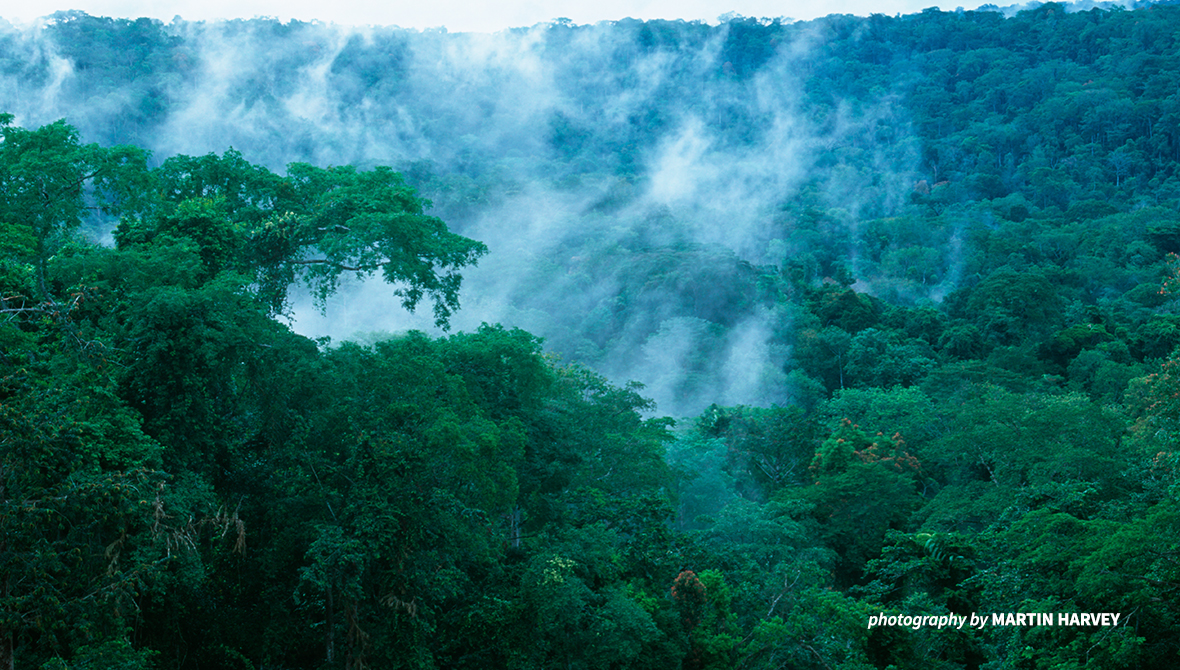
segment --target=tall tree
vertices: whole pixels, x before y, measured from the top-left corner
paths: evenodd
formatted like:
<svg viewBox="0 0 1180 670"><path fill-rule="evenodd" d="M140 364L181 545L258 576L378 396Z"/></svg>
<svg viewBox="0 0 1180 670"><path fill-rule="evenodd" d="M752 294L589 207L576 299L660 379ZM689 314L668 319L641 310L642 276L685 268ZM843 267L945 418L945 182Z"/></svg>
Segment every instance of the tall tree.
<svg viewBox="0 0 1180 670"><path fill-rule="evenodd" d="M79 226L93 209L115 214L138 200L137 193L143 191L146 153L135 147L100 147L95 144L81 144L76 131L62 120L35 130L28 130L12 125L14 116L0 112L0 219L18 236L31 238L31 257L26 259L35 265L36 300L49 301L53 297L47 282L47 261L68 233Z"/></svg>

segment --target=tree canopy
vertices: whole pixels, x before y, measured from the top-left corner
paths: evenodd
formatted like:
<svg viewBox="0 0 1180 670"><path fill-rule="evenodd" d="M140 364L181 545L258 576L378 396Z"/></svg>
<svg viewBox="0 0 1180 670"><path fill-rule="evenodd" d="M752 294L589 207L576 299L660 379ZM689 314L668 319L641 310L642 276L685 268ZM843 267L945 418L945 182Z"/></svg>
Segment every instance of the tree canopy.
<svg viewBox="0 0 1180 670"><path fill-rule="evenodd" d="M1080 11L1054 3L1008 14L982 10L789 22L732 16L719 24L629 20L585 27L564 20L495 38L529 47L494 55L495 79L452 65L474 37L380 29L336 42L329 26L260 20L216 27L267 53L222 93L239 117L293 124L289 107L309 71L332 97L342 147L357 117L406 146L429 143L436 162L266 162L257 146L196 156L149 153L149 141L185 103L178 92L205 72L191 36L158 22L58 13L43 30L79 75L58 81L61 100L104 101L91 115L29 129L0 114L0 670L67 668L941 668L1173 668L1180 649L1178 467L1180 436L1180 214L1176 6ZM324 303L350 274L379 281L409 310L430 302L436 330L306 339L282 319L302 290ZM1118 626L994 625L964 629L876 625L871 617L1118 612ZM461 279L480 260L505 323L458 328ZM1 76L45 83L50 71L13 32L0 40ZM267 135L274 144L317 141L311 130ZM536 111L522 80L552 87ZM510 59L526 59L534 79L520 78ZM462 106L422 90L463 96Z"/></svg>

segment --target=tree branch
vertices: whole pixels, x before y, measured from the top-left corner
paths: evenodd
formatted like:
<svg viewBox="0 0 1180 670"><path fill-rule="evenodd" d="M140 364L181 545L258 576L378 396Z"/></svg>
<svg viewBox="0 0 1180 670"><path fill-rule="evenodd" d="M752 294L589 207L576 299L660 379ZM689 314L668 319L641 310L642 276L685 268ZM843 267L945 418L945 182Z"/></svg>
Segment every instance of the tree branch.
<svg viewBox="0 0 1180 670"><path fill-rule="evenodd" d="M297 265L311 265L322 264L331 266L343 270L355 272L368 271L379 269L383 264L355 266L350 266L340 263L324 259L312 259L308 260L293 260L288 262Z"/></svg>

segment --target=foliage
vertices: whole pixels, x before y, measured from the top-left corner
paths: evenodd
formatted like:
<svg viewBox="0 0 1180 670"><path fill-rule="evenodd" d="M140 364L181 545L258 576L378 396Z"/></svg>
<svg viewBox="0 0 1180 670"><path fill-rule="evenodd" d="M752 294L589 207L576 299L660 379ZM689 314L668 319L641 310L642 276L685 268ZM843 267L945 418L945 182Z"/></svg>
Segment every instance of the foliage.
<svg viewBox="0 0 1180 670"><path fill-rule="evenodd" d="M258 20L226 29L303 40L304 50L275 49L264 72L225 94L261 116L282 114L295 78L314 69L341 101L341 119L398 99L452 163L324 167L294 162L280 175L236 152L150 161L142 148L90 144L65 120L29 130L0 114L0 667L571 668L1172 668L1176 659L1180 389L1176 252L1180 252L1177 7L1078 11L1053 3L1012 13L982 10L794 22L731 17L719 24L629 20L589 27L558 20L529 32L529 49L559 96L535 142L482 134L501 97L448 72L442 86L466 86L465 113L415 92L411 76L467 37L382 30L328 48L323 26ZM95 137L144 144L203 66L183 29L63 12L43 28L80 75L60 82L62 99L112 111ZM428 299L440 327L456 317L462 273L483 257L504 283L503 312L539 333L492 324L442 337L413 332L335 344L300 337L279 320L300 282L323 304L349 274L381 277L409 309ZM811 138L797 147L814 168L779 182L708 172L710 193L774 192L757 207L665 188L652 169L691 117L704 147L692 166L781 144L786 125ZM870 615L1119 611L1119 627L1009 627L966 631L867 626ZM545 239L520 258L451 231L442 219L475 236L495 221ZM49 64L20 56L16 37L0 42L5 72L48 82ZM529 187L579 205L555 222L518 206ZM762 102L778 84L791 89L791 115ZM609 83L639 101L615 109L600 96ZM117 220L113 247L91 243L83 233L103 233ZM657 385L613 384L646 367ZM660 397L660 411L699 415L674 426L644 394ZM752 219L732 249L713 243Z"/></svg>

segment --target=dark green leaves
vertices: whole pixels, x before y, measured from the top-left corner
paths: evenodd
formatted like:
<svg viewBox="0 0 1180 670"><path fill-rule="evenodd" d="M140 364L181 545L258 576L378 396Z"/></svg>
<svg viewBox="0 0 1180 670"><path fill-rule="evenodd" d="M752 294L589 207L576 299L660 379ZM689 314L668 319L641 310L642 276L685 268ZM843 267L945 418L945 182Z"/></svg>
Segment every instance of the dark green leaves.
<svg viewBox="0 0 1180 670"><path fill-rule="evenodd" d="M92 206L113 214L136 205L144 185L145 153L140 149L129 147L102 148L97 145L82 145L74 129L61 120L33 131L12 126L12 114L0 114L0 216L0 220L15 233L11 249L20 252L24 260L35 264L37 298L43 301L52 299L47 281L45 264L65 235L80 225Z"/></svg>
<svg viewBox="0 0 1180 670"><path fill-rule="evenodd" d="M300 279L309 286L321 304L336 290L341 275L351 274L361 278L377 275L394 286L405 307L412 310L426 297L432 302L436 323L444 327L459 305L460 269L473 264L487 251L483 244L449 232L441 219L424 214L425 205L397 173L383 166L363 172L349 166L324 169L305 164L291 164L285 178L248 163L232 149L222 156L174 157L153 173L157 199L151 211L121 222L118 238L123 248L181 238L197 243L208 278L225 271L246 276L265 308L278 313L285 307L289 286Z"/></svg>
<svg viewBox="0 0 1180 670"><path fill-rule="evenodd" d="M389 283L401 286L395 291L411 311L426 296L432 300L436 324L445 325L451 313L458 308L458 291L461 280L458 270L473 263L487 251L485 245L448 232L442 220L423 214L424 204L395 172L382 166L366 173L347 167L322 170L301 163L288 167L300 200L307 209L294 223L290 233L300 241L302 252L283 261L297 268L322 301L336 288L339 276L344 272L353 272L363 277L378 273Z"/></svg>

